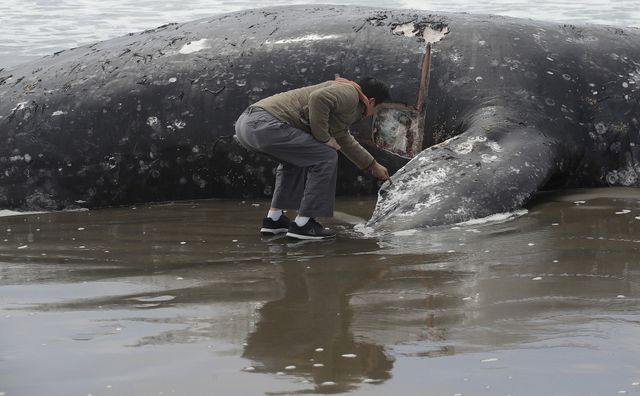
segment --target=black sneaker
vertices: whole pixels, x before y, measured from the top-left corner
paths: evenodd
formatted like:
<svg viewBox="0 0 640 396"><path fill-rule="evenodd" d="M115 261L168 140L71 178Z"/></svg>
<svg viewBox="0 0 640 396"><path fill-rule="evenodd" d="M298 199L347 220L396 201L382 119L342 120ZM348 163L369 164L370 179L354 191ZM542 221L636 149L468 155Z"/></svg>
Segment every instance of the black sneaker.
<svg viewBox="0 0 640 396"><path fill-rule="evenodd" d="M327 228L324 228L317 222L311 217L304 226L300 227L293 221L290 222L288 230L286 236L291 238L303 240L317 240L334 238L337 235L334 231Z"/></svg>
<svg viewBox="0 0 640 396"><path fill-rule="evenodd" d="M275 221L268 217L265 217L263 220L262 227L260 231L263 235L275 235L285 233L287 232L292 221L283 214L282 214L279 219Z"/></svg>

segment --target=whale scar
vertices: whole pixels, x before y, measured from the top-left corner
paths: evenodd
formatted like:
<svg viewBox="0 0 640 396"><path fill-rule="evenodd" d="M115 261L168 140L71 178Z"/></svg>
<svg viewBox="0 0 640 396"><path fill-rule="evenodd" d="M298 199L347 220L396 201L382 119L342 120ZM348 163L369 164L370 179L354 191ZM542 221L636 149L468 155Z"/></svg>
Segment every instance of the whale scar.
<svg viewBox="0 0 640 396"><path fill-rule="evenodd" d="M370 137L377 146L407 158L412 158L421 151L424 133L424 121L426 109L425 105L428 88L431 60L431 43L427 43L420 70L420 79L416 101L414 105L397 102L383 103L373 121L370 133Z"/></svg>

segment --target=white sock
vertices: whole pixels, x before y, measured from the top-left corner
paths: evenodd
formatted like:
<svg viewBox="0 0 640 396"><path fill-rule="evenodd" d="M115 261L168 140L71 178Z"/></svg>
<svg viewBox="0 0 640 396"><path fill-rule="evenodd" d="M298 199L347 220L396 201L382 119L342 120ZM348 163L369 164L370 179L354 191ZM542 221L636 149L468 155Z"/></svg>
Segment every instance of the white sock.
<svg viewBox="0 0 640 396"><path fill-rule="evenodd" d="M298 227L302 227L302 226L306 225L310 218L311 217L302 216L298 215L295 219L295 222Z"/></svg>
<svg viewBox="0 0 640 396"><path fill-rule="evenodd" d="M283 213L283 212L281 209L273 210L270 209L268 213L267 217L273 220L274 221L278 221Z"/></svg>

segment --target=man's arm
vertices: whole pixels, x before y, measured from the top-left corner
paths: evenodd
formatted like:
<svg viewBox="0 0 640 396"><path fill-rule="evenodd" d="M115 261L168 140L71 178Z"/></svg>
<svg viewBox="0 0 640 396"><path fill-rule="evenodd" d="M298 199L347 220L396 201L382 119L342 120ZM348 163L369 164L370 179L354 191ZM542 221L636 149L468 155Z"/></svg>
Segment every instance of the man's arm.
<svg viewBox="0 0 640 396"><path fill-rule="evenodd" d="M361 170L368 170L377 178L381 180L387 180L389 176L387 169L378 163L368 151L358 143L356 139L349 133L345 136L342 136L336 139L341 148L342 153Z"/></svg>
<svg viewBox="0 0 640 396"><path fill-rule="evenodd" d="M361 170L365 170L375 161L372 155L363 147L356 140L350 133L345 134L335 139L341 147L341 152L353 163Z"/></svg>

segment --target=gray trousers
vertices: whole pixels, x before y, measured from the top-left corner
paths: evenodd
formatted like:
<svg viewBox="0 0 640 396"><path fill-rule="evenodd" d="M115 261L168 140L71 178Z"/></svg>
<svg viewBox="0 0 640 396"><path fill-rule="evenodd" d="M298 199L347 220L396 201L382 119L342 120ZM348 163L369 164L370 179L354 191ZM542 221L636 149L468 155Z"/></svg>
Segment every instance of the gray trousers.
<svg viewBox="0 0 640 396"><path fill-rule="evenodd" d="M277 119L268 112L258 107L249 107L238 119L235 126L237 140L247 149L266 154L280 162L277 168L275 185L271 207L281 209L297 209L300 216L317 217L333 217L337 176L338 155L336 150L317 140L309 133L291 126Z"/></svg>

